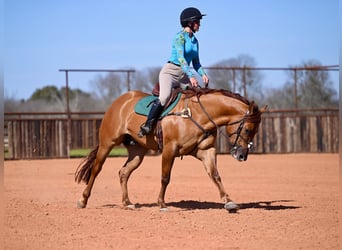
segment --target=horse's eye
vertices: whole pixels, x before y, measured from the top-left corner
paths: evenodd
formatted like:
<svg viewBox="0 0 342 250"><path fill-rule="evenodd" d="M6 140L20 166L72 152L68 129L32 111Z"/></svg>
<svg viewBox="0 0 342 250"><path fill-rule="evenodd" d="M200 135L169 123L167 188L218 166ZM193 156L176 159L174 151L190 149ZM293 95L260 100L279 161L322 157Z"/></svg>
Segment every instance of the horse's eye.
<svg viewBox="0 0 342 250"><path fill-rule="evenodd" d="M246 134L250 134L251 131L250 130L246 128L245 131Z"/></svg>

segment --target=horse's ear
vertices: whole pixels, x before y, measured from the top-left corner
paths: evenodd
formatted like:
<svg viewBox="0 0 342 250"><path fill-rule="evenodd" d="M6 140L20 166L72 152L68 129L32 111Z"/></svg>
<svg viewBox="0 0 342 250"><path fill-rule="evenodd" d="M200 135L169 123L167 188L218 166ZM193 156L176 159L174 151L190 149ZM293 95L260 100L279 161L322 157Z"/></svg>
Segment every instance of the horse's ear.
<svg viewBox="0 0 342 250"><path fill-rule="evenodd" d="M254 102L255 104L254 99L250 104L248 109L248 113L251 114L253 113L254 107Z"/></svg>
<svg viewBox="0 0 342 250"><path fill-rule="evenodd" d="M268 105L266 105L260 109L261 114L262 113L265 113L268 109Z"/></svg>

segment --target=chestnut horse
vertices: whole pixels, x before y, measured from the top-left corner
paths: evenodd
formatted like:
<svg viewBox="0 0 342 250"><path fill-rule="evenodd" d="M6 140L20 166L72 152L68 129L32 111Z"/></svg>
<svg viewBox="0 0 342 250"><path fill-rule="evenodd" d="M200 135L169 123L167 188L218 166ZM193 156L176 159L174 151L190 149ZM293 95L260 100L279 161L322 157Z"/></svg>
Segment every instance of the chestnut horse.
<svg viewBox="0 0 342 250"><path fill-rule="evenodd" d="M134 108L137 102L148 94L138 91L130 91L117 98L105 113L99 131L99 144L78 167L75 174L75 182L83 181L87 184L82 196L77 203L77 208L85 208L89 199L94 182L112 148L123 143L128 150L128 159L120 170L119 175L122 192L122 202L124 207L134 208L134 204L129 200L127 185L128 180L133 171L139 167L149 149L162 151L162 166L161 187L157 202L161 211L166 210L165 193L170 180L170 176L175 157L181 157L185 155L191 155L200 160L208 174L217 187L225 208L229 211L236 211L239 207L229 197L224 188L217 167L217 161L215 144L219 126L225 126L227 133L226 138L231 147L231 155L239 161L245 161L252 145L252 140L257 131L261 118L261 112L257 105L241 96L226 90L219 90L203 88L183 90L182 96L179 102L173 109L171 113L160 120L162 148L155 134L150 134L141 138L137 136L141 124L146 120L145 116L135 113Z"/></svg>

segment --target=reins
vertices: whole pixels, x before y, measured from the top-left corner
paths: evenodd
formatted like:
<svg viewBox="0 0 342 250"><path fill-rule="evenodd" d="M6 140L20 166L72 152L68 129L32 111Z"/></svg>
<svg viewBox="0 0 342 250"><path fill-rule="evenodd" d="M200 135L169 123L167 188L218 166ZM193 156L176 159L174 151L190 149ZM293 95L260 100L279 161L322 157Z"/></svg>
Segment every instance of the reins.
<svg viewBox="0 0 342 250"><path fill-rule="evenodd" d="M224 136L227 140L228 144L232 147L232 151L236 149L238 140L240 138L244 141L245 141L248 146L250 150L253 146L253 142L248 142L241 134L244 125L246 121L251 121L249 122L255 123L260 122L260 116L258 111L257 114L249 114L249 111L247 111L242 119L227 124L226 126L229 126L234 125L240 123L239 126L235 132L228 135L224 134L223 132L219 130L219 127L208 113L202 103L200 99L201 93L196 89L193 90L196 92L196 97L199 104L203 112L211 123L215 126L215 131L219 131L220 135ZM201 142L207 138L214 133L213 130L207 130L200 124L195 120L193 118L188 110L188 108L187 107L184 111L180 112L175 112L168 114L171 115L176 115L185 117L189 119L202 131L204 135L200 142ZM236 134L236 138L235 139L234 144L231 144L229 138Z"/></svg>
<svg viewBox="0 0 342 250"><path fill-rule="evenodd" d="M200 100L200 95L197 88L192 89L196 92L196 94L197 100L203 112L207 117L211 123L215 126L215 131L211 130L207 130L200 124L195 120L193 118L189 112L188 113L188 108L185 108L184 111L180 112L174 112L169 114L169 115L173 115L182 116L187 118L193 122L203 133L204 136L202 138L199 143L200 143L218 130L219 127L217 125L211 117L207 112L204 107Z"/></svg>

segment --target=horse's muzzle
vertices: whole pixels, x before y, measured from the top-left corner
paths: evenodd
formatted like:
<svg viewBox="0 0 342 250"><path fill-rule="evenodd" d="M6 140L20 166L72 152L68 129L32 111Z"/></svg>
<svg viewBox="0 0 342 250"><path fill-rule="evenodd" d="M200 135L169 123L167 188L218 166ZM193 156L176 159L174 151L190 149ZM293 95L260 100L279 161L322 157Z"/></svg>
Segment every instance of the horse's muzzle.
<svg viewBox="0 0 342 250"><path fill-rule="evenodd" d="M234 158L239 161L246 161L248 157L249 149L250 148L235 147L231 150L231 154L233 157Z"/></svg>

